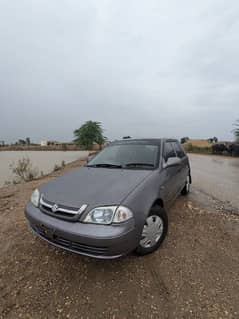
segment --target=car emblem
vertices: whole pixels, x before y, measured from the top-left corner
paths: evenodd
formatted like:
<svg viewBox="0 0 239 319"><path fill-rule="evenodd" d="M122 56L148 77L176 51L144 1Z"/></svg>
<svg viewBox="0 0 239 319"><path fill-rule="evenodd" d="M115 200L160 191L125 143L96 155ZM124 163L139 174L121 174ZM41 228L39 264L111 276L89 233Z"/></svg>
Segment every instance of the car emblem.
<svg viewBox="0 0 239 319"><path fill-rule="evenodd" d="M54 204L51 209L53 213L54 212L55 213L58 209L58 205L56 204Z"/></svg>

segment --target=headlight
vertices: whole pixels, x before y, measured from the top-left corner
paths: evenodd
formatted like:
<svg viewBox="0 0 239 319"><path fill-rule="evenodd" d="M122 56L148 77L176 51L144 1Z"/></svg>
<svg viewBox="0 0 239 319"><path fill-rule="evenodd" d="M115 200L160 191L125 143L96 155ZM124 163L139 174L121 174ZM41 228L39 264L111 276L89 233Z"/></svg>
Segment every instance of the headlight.
<svg viewBox="0 0 239 319"><path fill-rule="evenodd" d="M31 196L31 203L36 207L38 207L40 198L40 194L38 190L39 189L35 189Z"/></svg>
<svg viewBox="0 0 239 319"><path fill-rule="evenodd" d="M111 224L112 222L116 223L120 223L125 221L133 217L133 215L131 211L127 208L122 206L107 206L103 207L99 207L95 208L88 213L84 220L85 223L106 224L105 225Z"/></svg>

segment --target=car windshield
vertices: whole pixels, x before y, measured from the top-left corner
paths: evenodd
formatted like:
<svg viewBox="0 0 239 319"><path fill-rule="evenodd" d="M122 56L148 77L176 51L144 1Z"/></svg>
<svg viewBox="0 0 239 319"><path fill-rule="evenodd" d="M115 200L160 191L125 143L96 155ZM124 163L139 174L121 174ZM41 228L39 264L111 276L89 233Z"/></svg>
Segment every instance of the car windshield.
<svg viewBox="0 0 239 319"><path fill-rule="evenodd" d="M115 144L117 145L108 146L92 159L86 166L93 167L120 168L133 169L152 169L156 168L158 159L159 149L159 145L141 144Z"/></svg>

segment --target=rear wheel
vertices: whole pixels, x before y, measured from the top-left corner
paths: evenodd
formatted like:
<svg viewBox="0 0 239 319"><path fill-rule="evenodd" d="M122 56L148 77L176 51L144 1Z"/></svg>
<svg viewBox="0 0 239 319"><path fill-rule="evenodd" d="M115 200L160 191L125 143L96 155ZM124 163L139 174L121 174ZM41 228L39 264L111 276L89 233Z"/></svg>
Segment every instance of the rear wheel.
<svg viewBox="0 0 239 319"><path fill-rule="evenodd" d="M181 195L186 196L190 191L190 177L188 174L187 179L185 185L181 192Z"/></svg>
<svg viewBox="0 0 239 319"><path fill-rule="evenodd" d="M158 249L161 244L163 241L167 233L168 227L168 218L166 212L162 207L158 206L153 206L150 212L150 213L146 219L145 222L142 232L140 241L138 246L135 252L139 255L145 255L153 252L157 249Z"/></svg>

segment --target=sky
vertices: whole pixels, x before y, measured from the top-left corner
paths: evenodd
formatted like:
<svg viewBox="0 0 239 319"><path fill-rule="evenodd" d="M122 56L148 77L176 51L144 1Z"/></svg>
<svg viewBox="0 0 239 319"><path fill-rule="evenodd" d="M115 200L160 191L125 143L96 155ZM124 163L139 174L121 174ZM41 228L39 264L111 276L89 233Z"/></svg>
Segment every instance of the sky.
<svg viewBox="0 0 239 319"><path fill-rule="evenodd" d="M74 129L79 128L86 120L101 121L105 135L111 140L127 135L137 138L144 137L178 137L205 138L216 136L222 140L233 140L232 125L239 116L239 0L163 0L122 0L118 1L100 0L0 0L0 140L14 142L20 138L30 137L32 141L39 142L45 140L72 141Z"/></svg>

